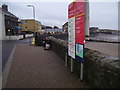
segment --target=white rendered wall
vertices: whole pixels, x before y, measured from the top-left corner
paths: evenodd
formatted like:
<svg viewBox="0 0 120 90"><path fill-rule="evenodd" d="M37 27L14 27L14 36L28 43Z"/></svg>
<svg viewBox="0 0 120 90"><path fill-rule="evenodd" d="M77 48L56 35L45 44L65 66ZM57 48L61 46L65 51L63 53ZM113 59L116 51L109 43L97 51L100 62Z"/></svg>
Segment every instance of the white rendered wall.
<svg viewBox="0 0 120 90"><path fill-rule="evenodd" d="M0 10L0 40L4 40L5 34L5 24L4 15Z"/></svg>

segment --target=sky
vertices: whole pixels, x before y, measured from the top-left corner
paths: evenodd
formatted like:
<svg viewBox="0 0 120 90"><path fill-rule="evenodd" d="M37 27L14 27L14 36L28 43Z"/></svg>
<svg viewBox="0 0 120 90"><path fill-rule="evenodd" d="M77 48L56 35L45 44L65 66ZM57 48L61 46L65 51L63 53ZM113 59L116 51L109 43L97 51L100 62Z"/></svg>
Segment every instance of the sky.
<svg viewBox="0 0 120 90"><path fill-rule="evenodd" d="M17 16L21 19L33 19L33 12L31 7L27 7L27 5L34 5L35 9L35 16L36 20L40 21L43 25L52 26L52 27L55 26L62 27L63 24L68 21L68 5L74 0L33 0L16 0L18 1L12 0L2 0L2 3L0 5L2 5L4 3L8 5L8 7L9 11L13 13L13 14ZM89 9L90 23L90 27L99 27L101 29L107 29L118 30L118 1L120 0L89 0Z"/></svg>

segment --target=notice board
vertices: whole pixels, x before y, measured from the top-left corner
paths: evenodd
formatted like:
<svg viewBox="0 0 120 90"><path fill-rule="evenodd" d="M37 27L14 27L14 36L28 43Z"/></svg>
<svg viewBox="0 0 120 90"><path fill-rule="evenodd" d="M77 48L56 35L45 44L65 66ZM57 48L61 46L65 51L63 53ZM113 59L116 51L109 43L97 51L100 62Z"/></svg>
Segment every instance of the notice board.
<svg viewBox="0 0 120 90"><path fill-rule="evenodd" d="M75 59L75 60L79 60L78 61L82 62L84 61L83 57L84 53L84 46L85 42L84 35L84 29L85 19L84 21L85 17L85 1L83 0L77 0L73 2L68 6L68 55Z"/></svg>
<svg viewBox="0 0 120 90"><path fill-rule="evenodd" d="M68 55L75 59L75 13L74 6L74 2L70 4L68 8Z"/></svg>

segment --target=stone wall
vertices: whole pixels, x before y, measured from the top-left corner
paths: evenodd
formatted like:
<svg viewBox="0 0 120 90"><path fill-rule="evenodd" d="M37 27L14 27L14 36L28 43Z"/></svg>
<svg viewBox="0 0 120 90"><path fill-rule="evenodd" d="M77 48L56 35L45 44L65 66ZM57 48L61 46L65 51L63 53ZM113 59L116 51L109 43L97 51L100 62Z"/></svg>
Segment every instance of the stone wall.
<svg viewBox="0 0 120 90"><path fill-rule="evenodd" d="M0 9L0 40L3 40L5 35L5 23L4 18L4 14Z"/></svg>
<svg viewBox="0 0 120 90"><path fill-rule="evenodd" d="M3 40L19 40L24 39L23 35L11 35L9 36L5 36L4 35ZM25 38L33 37L33 34L27 34L26 33Z"/></svg>
<svg viewBox="0 0 120 90"><path fill-rule="evenodd" d="M23 35L17 35L11 36L13 35L9 36L4 36L4 39L2 40L18 40L23 39Z"/></svg>
<svg viewBox="0 0 120 90"><path fill-rule="evenodd" d="M116 58L114 58L110 56L105 55L97 51L91 50L87 48L85 48L85 52L84 57L85 60L84 65L84 76L83 76L85 81L92 87L105 88L115 88L115 87L119 88L120 84L120 60ZM67 44L65 41L58 39L57 39L53 37L49 37L49 38L52 42L52 50L54 50L64 61L65 59L65 53L66 53L68 49ZM80 63L78 61L74 60L73 65L73 74L78 77L79 77L80 71ZM70 57L68 56L67 55L68 59L68 67L70 67Z"/></svg>
<svg viewBox="0 0 120 90"><path fill-rule="evenodd" d="M33 34L27 34L26 33L25 38L32 37L33 37Z"/></svg>

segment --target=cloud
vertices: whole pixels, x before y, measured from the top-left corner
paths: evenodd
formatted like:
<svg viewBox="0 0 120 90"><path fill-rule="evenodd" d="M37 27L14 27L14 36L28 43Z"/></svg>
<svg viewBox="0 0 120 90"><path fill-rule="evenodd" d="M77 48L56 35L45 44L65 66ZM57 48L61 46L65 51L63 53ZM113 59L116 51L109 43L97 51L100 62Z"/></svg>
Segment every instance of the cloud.
<svg viewBox="0 0 120 90"><path fill-rule="evenodd" d="M90 2L90 25L93 26L98 26L100 28L107 28L114 29L118 29L118 8L117 3L113 2L99 2L101 3L96 2L92 2L91 4Z"/></svg>

